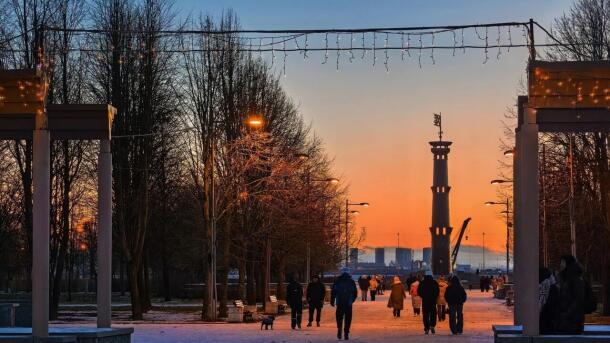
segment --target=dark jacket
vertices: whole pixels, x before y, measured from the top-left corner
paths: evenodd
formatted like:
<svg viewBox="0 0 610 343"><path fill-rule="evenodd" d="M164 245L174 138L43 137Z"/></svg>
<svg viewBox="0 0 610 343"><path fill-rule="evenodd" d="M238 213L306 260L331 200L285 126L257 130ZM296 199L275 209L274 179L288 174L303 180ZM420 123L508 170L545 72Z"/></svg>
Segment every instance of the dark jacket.
<svg viewBox="0 0 610 343"><path fill-rule="evenodd" d="M356 284L348 273L344 273L336 279L332 287L331 296L331 306L334 306L335 304L340 307L351 307L353 303L357 297L357 289Z"/></svg>
<svg viewBox="0 0 610 343"><path fill-rule="evenodd" d="M418 295L422 298L422 302L424 306L434 304L435 306L440 290L438 284L431 275L426 275L423 281L419 284L418 289Z"/></svg>
<svg viewBox="0 0 610 343"><path fill-rule="evenodd" d="M326 293L326 289L323 283L319 280L315 282L310 282L307 287L306 296L307 302L314 305L322 306L323 304Z"/></svg>
<svg viewBox="0 0 610 343"><path fill-rule="evenodd" d="M585 283L582 277L582 268L578 262L574 262L566 267L560 274L560 281L558 285L558 298L556 316L555 315L556 332L560 334L581 334L584 329L585 309L584 311L585 299Z"/></svg>
<svg viewBox="0 0 610 343"><path fill-rule="evenodd" d="M292 308L302 307L303 290L301 284L295 281L296 280L291 280L287 287L287 301L288 305Z"/></svg>
<svg viewBox="0 0 610 343"><path fill-rule="evenodd" d="M451 280L450 285L446 289L444 297L446 301L449 306L459 305L465 303L467 299L467 295L458 278L455 275Z"/></svg>
<svg viewBox="0 0 610 343"><path fill-rule="evenodd" d="M369 281L368 279L364 277L360 277L358 280L359 288L363 291L367 291L369 287Z"/></svg>

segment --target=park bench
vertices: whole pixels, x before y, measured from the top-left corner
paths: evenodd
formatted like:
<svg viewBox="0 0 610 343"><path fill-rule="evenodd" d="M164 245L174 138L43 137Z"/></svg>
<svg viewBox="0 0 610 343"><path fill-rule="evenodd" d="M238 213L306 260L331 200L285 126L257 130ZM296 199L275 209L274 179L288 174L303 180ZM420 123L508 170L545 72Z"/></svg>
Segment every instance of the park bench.
<svg viewBox="0 0 610 343"><path fill-rule="evenodd" d="M230 323L240 323L244 321L244 307L245 309L243 302L240 300L235 300L234 302L234 306L228 308L228 316L227 321Z"/></svg>
<svg viewBox="0 0 610 343"><path fill-rule="evenodd" d="M264 306L264 314L273 315L279 314L278 313L278 301L276 296L272 295L271 295L265 303Z"/></svg>
<svg viewBox="0 0 610 343"><path fill-rule="evenodd" d="M546 335L534 337L522 335L522 326L518 325L493 325L492 327L494 334L494 342L499 343L573 343L598 342L606 342L610 343L610 325L585 325L583 335Z"/></svg>
<svg viewBox="0 0 610 343"><path fill-rule="evenodd" d="M7 315L8 319L7 322L9 327L15 327L16 325L16 313L17 309L20 305L17 303L7 303L5 304L0 304L0 311ZM0 326L2 326L2 322L0 319Z"/></svg>

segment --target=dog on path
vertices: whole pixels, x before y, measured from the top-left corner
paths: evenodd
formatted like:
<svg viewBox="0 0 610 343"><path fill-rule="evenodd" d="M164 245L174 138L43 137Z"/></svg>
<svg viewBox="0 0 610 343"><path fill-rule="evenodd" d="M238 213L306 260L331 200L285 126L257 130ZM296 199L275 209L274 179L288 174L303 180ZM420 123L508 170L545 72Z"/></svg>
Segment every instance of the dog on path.
<svg viewBox="0 0 610 343"><path fill-rule="evenodd" d="M268 316L264 318L263 318L261 322L261 330L263 330L263 325L265 328L265 330L269 330L269 326L273 331L273 323L275 319L275 317L273 316Z"/></svg>

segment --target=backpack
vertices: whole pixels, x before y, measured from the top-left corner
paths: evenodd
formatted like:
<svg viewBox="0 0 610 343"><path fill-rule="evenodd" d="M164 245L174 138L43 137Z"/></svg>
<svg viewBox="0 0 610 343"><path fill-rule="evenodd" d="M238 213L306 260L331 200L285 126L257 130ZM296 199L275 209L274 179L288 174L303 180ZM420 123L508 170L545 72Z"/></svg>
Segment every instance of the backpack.
<svg viewBox="0 0 610 343"><path fill-rule="evenodd" d="M584 305L584 310L585 314L590 314L596 311L597 309L597 300L594 295L590 283L585 280L584 283L585 290Z"/></svg>

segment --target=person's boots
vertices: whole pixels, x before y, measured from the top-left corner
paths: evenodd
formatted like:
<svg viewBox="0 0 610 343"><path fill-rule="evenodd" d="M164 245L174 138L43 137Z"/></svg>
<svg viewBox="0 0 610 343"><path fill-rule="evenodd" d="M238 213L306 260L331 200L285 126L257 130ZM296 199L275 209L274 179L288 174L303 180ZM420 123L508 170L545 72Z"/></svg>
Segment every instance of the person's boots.
<svg viewBox="0 0 610 343"><path fill-rule="evenodd" d="M296 320L295 318L291 318L291 329L293 329L294 330L296 326Z"/></svg>
<svg viewBox="0 0 610 343"><path fill-rule="evenodd" d="M344 334L344 338L345 340L349 340L349 332L345 332Z"/></svg>
<svg viewBox="0 0 610 343"><path fill-rule="evenodd" d="M316 323L317 328L318 327L320 327L320 323L318 320Z"/></svg>
<svg viewBox="0 0 610 343"><path fill-rule="evenodd" d="M300 314L297 314L297 319L296 323L298 328L301 329L301 325L302 317Z"/></svg>
<svg viewBox="0 0 610 343"><path fill-rule="evenodd" d="M430 330L433 335L435 334L435 328L433 327L432 326Z"/></svg>
<svg viewBox="0 0 610 343"><path fill-rule="evenodd" d="M342 337L342 333L341 329L338 329L337 336L338 339L341 339Z"/></svg>
<svg viewBox="0 0 610 343"><path fill-rule="evenodd" d="M307 325L307 327L311 327L312 326L312 322L310 320Z"/></svg>

